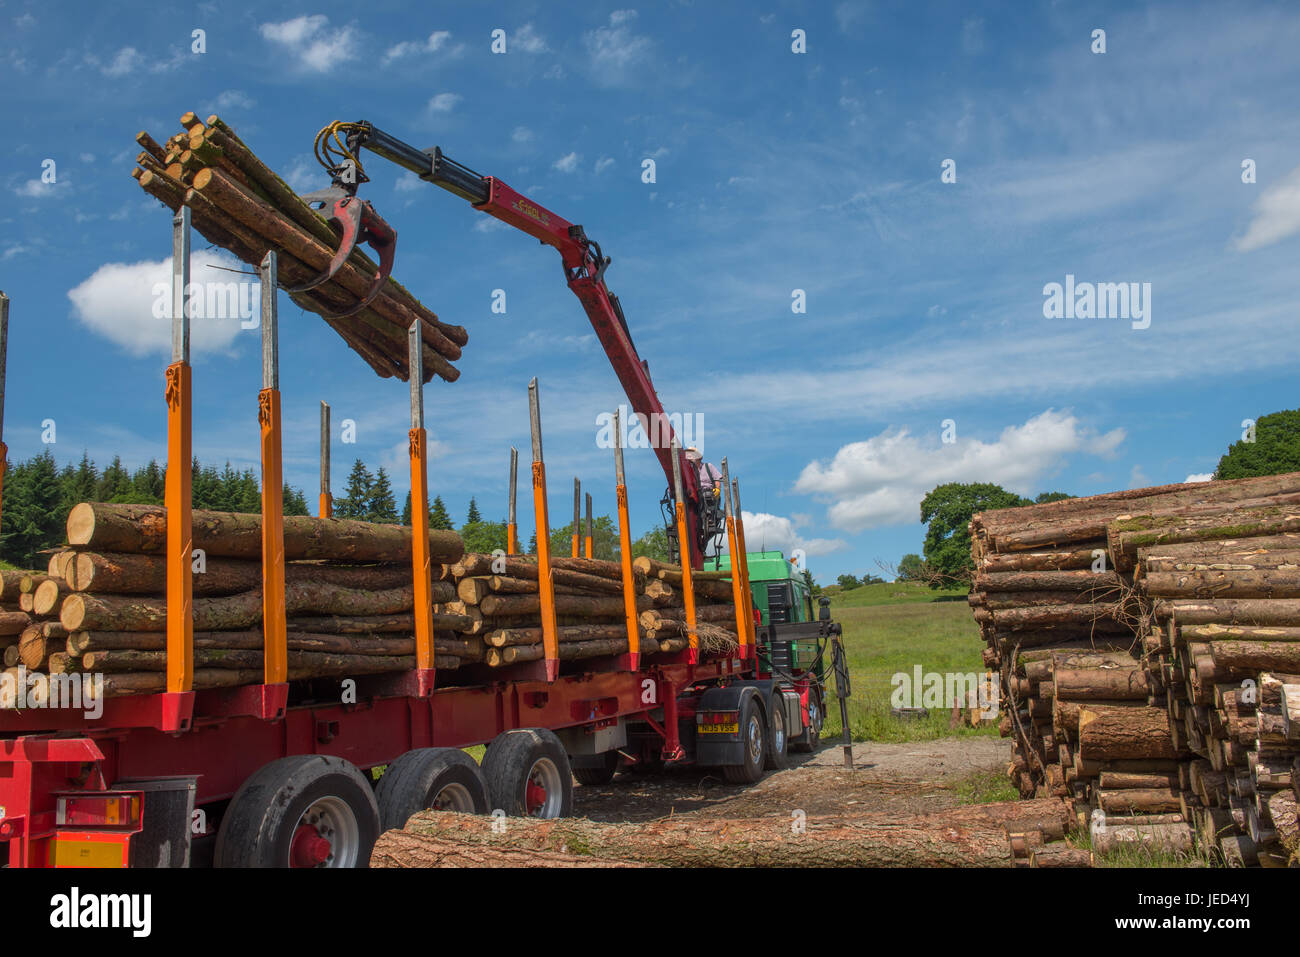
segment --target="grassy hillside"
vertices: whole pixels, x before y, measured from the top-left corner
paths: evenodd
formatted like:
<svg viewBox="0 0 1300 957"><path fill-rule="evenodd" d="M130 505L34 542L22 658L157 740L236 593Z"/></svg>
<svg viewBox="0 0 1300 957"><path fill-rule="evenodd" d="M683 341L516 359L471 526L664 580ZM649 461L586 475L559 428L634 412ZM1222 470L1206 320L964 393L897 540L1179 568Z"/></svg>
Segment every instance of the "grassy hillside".
<svg viewBox="0 0 1300 957"><path fill-rule="evenodd" d="M954 735L997 735L994 727L950 729L949 709L932 709L928 716L901 718L890 715L891 678L899 672L911 675L916 664L926 672L984 674L979 634L962 591L934 591L923 585L900 583L862 586L845 591L829 592L832 618L841 623L853 690L848 704L849 724L854 740L919 741ZM841 730L838 698L830 698L823 740L838 739Z"/></svg>

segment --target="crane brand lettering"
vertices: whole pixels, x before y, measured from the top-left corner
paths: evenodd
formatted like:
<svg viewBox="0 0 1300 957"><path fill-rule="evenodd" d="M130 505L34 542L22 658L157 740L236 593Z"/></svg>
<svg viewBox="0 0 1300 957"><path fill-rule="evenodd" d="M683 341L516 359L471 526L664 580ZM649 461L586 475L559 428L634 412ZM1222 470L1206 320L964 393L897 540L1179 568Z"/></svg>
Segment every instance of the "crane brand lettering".
<svg viewBox="0 0 1300 957"><path fill-rule="evenodd" d="M1106 283L1076 282L1073 274L1067 274L1064 284L1053 282L1046 284L1042 290L1044 297L1043 316L1050 319L1104 318L1131 320L1132 329L1147 329L1151 322L1151 282Z"/></svg>

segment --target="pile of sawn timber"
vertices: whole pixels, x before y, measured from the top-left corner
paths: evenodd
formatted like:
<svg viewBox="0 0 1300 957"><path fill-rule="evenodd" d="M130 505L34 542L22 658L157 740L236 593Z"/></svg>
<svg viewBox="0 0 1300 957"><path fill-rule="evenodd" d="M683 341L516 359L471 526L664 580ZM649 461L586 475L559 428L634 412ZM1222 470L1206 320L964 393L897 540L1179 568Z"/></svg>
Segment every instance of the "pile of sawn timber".
<svg viewBox="0 0 1300 957"><path fill-rule="evenodd" d="M1251 479L1165 486L977 514L971 524L975 577L970 601L986 644L984 660L1002 676L1003 735L1013 736L1012 779L1024 796L1061 796L1071 803L1078 823L1125 828L1126 840L1187 849L1193 828L1201 847L1235 864L1275 864L1297 855L1297 758L1300 748L1300 510L1300 473Z"/></svg>
<svg viewBox="0 0 1300 957"><path fill-rule="evenodd" d="M104 696L157 692L164 689L166 662L165 541L167 512L160 506L83 503L71 509L67 524L68 547L50 557L48 575L5 573L0 600L14 588L30 611L0 613L0 643L15 674L21 667L38 700L51 675L80 673L102 675ZM284 517L288 679L335 678L409 670L416 667L410 527L301 516ZM451 672L474 665L501 667L544 657L536 558L464 554L461 538L453 531L430 531L435 667ZM258 683L263 680L261 515L195 510L192 516L194 548L202 553L193 576L194 688L199 689ZM561 558L552 567L561 661L627 653L628 636L619 564L607 561ZM638 558L635 577L639 640L643 654L680 651L689 644L678 569ZM737 645L730 581L706 579L695 583L699 641L705 652L726 652ZM10 695L0 708L23 706Z"/></svg>
<svg viewBox="0 0 1300 957"><path fill-rule="evenodd" d="M301 285L323 274L340 243L332 227L254 154L226 123L214 114L204 122L191 112L181 117L182 130L161 144L143 130L136 138L141 148L133 174L140 186L175 211L182 206L190 207L192 226L206 238L252 266L258 266L271 249L277 252L279 277L282 286ZM464 328L443 322L390 276L369 306L346 318L334 318L364 298L378 267L358 246L335 277L312 289L288 294L298 306L320 315L380 376L409 379L408 328L418 319L422 340L422 365L426 381L434 375L455 382L460 372L452 365L469 339ZM322 186L329 185L322 170Z"/></svg>

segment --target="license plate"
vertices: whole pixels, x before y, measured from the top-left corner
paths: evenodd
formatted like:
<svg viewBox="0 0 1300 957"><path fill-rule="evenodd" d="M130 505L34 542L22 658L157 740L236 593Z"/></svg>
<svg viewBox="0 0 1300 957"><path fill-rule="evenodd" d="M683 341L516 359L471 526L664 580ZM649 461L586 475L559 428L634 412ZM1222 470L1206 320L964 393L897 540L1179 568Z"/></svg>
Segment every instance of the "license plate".
<svg viewBox="0 0 1300 957"><path fill-rule="evenodd" d="M729 722L731 723L708 724L702 724L698 726L699 733L711 733L734 734L738 733L739 727L738 722Z"/></svg>

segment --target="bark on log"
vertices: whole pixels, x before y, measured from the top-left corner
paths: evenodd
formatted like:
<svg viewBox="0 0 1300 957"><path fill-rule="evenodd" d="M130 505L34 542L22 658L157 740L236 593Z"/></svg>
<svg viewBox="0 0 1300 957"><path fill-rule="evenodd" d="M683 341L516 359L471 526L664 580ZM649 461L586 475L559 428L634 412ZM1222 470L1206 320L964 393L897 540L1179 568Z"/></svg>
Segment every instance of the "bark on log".
<svg viewBox="0 0 1300 957"><path fill-rule="evenodd" d="M1111 667L1070 669L1058 668L1054 670L1054 690L1057 697L1075 700L1083 699L1146 700L1149 690L1146 670L1139 666L1129 667Z"/></svg>
<svg viewBox="0 0 1300 957"><path fill-rule="evenodd" d="M691 814L632 824L592 822L577 818L553 820L512 819L505 834L493 834L490 818L446 812L424 812L413 817L402 831L382 835L371 858L386 866L408 866L410 842L430 839L479 847L495 847L589 854L601 858L685 867L805 866L1010 866L1005 828L1028 829L1036 824L1065 827L1069 816L1063 801L1049 799L962 807L931 815L900 818L894 813L865 814L859 817L808 818L806 832L792 838L787 820L695 820ZM389 834L402 834L400 840L388 841Z"/></svg>
<svg viewBox="0 0 1300 957"><path fill-rule="evenodd" d="M308 516L284 516L285 560L317 559L363 562L407 562L411 553L411 528L403 526L375 524L357 520L316 518ZM71 510L66 524L69 544L99 551L142 553L160 553L165 545L166 511L161 506L96 503L80 503ZM255 559L261 558L261 515L196 510L192 513L194 547L203 549L209 556ZM434 562L453 563L463 555L463 545L459 536L453 531L429 530L430 552Z"/></svg>
<svg viewBox="0 0 1300 957"><path fill-rule="evenodd" d="M1170 730L1168 712L1163 708L1129 708L1110 706L1091 705L1080 709L1078 721L1079 753L1086 759L1174 758L1178 756Z"/></svg>
<svg viewBox="0 0 1300 957"><path fill-rule="evenodd" d="M613 616L621 617L624 613L624 603L622 597L602 597L574 595L555 595L555 609L557 613L584 617ZM493 595L485 596L478 606L484 616L491 617L506 615L531 615L540 611L540 596L535 594L513 595ZM637 596L637 609L647 609L653 605L652 600L644 596Z"/></svg>

